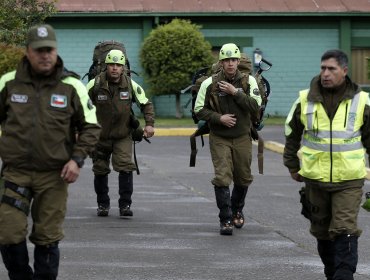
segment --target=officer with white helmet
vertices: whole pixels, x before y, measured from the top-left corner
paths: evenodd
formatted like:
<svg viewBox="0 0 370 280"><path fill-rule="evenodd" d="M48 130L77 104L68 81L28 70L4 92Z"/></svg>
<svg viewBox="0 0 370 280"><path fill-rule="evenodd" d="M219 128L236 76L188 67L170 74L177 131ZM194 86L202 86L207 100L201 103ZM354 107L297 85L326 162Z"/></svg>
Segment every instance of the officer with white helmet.
<svg viewBox="0 0 370 280"><path fill-rule="evenodd" d="M238 69L241 55L238 47L231 42L222 46L219 55L219 61L222 66L221 71L205 80L202 84L198 93L194 110L198 118L207 122L210 129L209 141L211 154L215 172L215 176L212 181L214 187L217 205L219 209L220 229L220 235L232 235L233 227L240 228L244 225L243 209L248 188L253 180L251 173L252 147L252 141L250 133L252 124L251 117L256 116L259 110L261 99L256 80L252 76L241 73ZM231 196L229 186L233 180L234 185Z"/></svg>
<svg viewBox="0 0 370 280"><path fill-rule="evenodd" d="M108 174L111 172L110 165L111 160L114 171L119 172L118 182L119 186L119 197L118 204L120 217L133 216L131 208L133 188L133 171L137 168L132 160L132 149L133 143L132 134L137 128L138 124L132 113L131 106L134 101L144 114L145 126L140 135L150 139L154 134L154 110L151 102L148 100L142 87L125 74L124 66L126 61L125 56L121 50L111 50L107 55L105 61L107 68L94 79L88 83L87 88L91 99L97 109L97 118L102 127L100 138L93 154L94 187L97 195L97 202L98 206L97 211L97 216L108 216L110 207L110 202L108 182Z"/></svg>

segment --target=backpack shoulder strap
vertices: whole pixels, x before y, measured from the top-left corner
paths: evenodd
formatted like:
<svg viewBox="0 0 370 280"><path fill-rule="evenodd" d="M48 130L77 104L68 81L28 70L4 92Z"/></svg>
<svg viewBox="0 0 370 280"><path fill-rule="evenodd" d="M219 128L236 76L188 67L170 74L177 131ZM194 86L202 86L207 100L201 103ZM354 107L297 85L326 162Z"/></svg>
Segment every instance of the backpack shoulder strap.
<svg viewBox="0 0 370 280"><path fill-rule="evenodd" d="M249 76L249 75L244 73L241 75L243 75L241 80L242 86L243 91L248 95L250 95L250 91Z"/></svg>
<svg viewBox="0 0 370 280"><path fill-rule="evenodd" d="M98 93L100 85L100 75L97 75L95 78L93 89L93 92L94 96Z"/></svg>
<svg viewBox="0 0 370 280"><path fill-rule="evenodd" d="M130 76L125 72L124 71L123 78L127 79L126 80L128 85L128 90L132 95L132 102L137 102L135 103L139 104L136 98L136 93L135 95L134 89L132 85L132 80Z"/></svg>
<svg viewBox="0 0 370 280"><path fill-rule="evenodd" d="M217 79L217 74L213 74L212 77L212 86L209 99L210 101L210 105L212 109L213 110L219 113L221 113L221 111L217 95L216 96L217 86L217 82L216 77Z"/></svg>

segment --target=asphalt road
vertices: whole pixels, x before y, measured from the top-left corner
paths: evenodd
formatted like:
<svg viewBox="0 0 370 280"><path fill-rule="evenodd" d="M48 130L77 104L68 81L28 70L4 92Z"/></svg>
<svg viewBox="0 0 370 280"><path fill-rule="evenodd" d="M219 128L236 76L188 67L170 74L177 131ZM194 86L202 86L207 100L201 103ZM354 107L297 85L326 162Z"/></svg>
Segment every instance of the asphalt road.
<svg viewBox="0 0 370 280"><path fill-rule="evenodd" d="M198 280L239 279L260 280L277 279L294 280L301 279L324 280L322 264L316 252L315 240L308 232L308 222L301 216L298 191L301 186L290 179L280 154L265 150L265 175L258 175L256 159L253 164L254 181L247 196L245 212L247 225L239 230L235 229L233 236L220 236L214 192L210 182L213 175L213 170L210 158L207 137L204 149L198 140L199 151L195 168L189 167L190 146L188 137L184 136L174 137L154 137L151 144L143 142L137 145L137 154L141 175L134 175L133 218L119 219L117 206L118 192L117 186L118 174L114 172L110 174L110 191L112 208L109 217L96 217L96 199L93 187L93 177L89 160L84 167L77 183L70 185L67 216L64 225L66 238L60 243L61 253L59 279L88 280L128 279L153 280ZM355 279L360 280L370 279L370 245L367 241L370 237L370 213L361 209L359 219L360 227L365 231L359 240L359 264ZM281 127L266 127L263 131L263 139L283 142L283 132ZM5 268L1 262L0 267L0 279L7 279ZM31 261L33 245L29 244ZM370 184L366 183L365 190L370 191Z"/></svg>

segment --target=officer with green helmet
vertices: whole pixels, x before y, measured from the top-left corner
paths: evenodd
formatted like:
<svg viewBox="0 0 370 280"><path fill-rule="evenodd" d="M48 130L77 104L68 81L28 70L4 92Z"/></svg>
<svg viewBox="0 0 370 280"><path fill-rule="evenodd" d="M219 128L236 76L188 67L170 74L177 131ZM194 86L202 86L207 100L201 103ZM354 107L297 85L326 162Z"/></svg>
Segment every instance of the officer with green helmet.
<svg viewBox="0 0 370 280"><path fill-rule="evenodd" d="M215 175L212 181L215 192L217 206L219 210L220 230L220 235L232 235L233 227L240 228L244 225L243 209L248 188L254 179L251 173L252 150L251 127L252 123L251 118L257 115L262 100L259 92L257 83L254 77L241 73L238 69L241 56L239 48L234 43L229 43L222 46L219 55L219 61L222 66L221 71L202 82L197 97L194 110L198 119L207 121L210 129L209 139L210 149ZM233 180L234 185L231 196L229 186Z"/></svg>
<svg viewBox="0 0 370 280"><path fill-rule="evenodd" d="M16 70L4 74L0 79L0 117L2 133L0 139L0 156L3 164L1 173L4 184L0 204L0 250L10 280L57 279L60 258L59 243L64 237L62 225L65 219L69 184L77 180L85 158L91 151L98 140L100 130L95 113L95 109L90 100L85 87L76 74L65 69L62 60L57 53L57 44L55 30L49 25L44 24L31 27L28 32L26 51ZM29 239L34 245L33 270L29 264L27 240L29 220L33 222ZM75 134L77 130L78 136L76 140Z"/></svg>
<svg viewBox="0 0 370 280"><path fill-rule="evenodd" d="M97 202L98 206L97 211L97 216L108 216L110 207L110 202L108 182L108 175L111 171L110 166L110 161L112 162L113 170L119 173L118 179L119 195L118 204L120 217L126 217L133 216L133 212L131 208L133 189L133 171L137 168L132 160L133 136L139 133L137 136L151 138L154 134L154 111L152 103L148 100L142 87L125 74L124 68L125 62L125 56L121 50L111 50L107 55L105 61L107 66L106 70L101 73L87 84L89 95L97 109L97 114L98 122L102 125L102 130L99 141L92 155L93 161L94 183L94 188L97 195ZM143 113L145 122L145 126L143 130L138 129L138 122L134 116L131 107L134 101Z"/></svg>
<svg viewBox="0 0 370 280"><path fill-rule="evenodd" d="M327 279L336 280L353 280L358 260L358 239L362 231L358 228L357 219L363 192L363 187L366 174L366 153L370 155L370 109L369 94L365 92L347 76L348 70L348 57L342 50L328 50L321 57L321 72L311 80L310 88L300 92L287 117L285 128L286 142L284 152L284 164L289 170L292 179L299 182L304 182L305 186L301 191L302 213L311 221L310 232L317 240L317 249L324 266L324 272ZM298 158L297 153L300 148L302 152L302 160Z"/></svg>

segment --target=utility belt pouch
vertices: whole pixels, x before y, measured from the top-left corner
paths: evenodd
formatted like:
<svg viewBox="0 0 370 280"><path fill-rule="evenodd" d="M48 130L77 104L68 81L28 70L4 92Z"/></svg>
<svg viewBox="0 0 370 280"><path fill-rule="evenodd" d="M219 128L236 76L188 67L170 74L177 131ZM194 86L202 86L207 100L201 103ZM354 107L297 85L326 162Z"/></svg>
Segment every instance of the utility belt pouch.
<svg viewBox="0 0 370 280"><path fill-rule="evenodd" d="M311 220L312 216L311 207L311 205L308 200L307 197L305 190L305 187L303 187L299 190L300 198L300 203L302 204L302 208L301 213L303 216L309 220Z"/></svg>
<svg viewBox="0 0 370 280"><path fill-rule="evenodd" d="M132 129L131 133L131 137L133 141L137 142L141 142L143 139L144 132L141 126L137 127L139 128L133 129Z"/></svg>
<svg viewBox="0 0 370 280"><path fill-rule="evenodd" d="M144 130L143 129L140 125L140 123L139 121L133 113L131 113L130 118L130 123L129 123L131 130L131 137L134 142L141 142L143 139Z"/></svg>
<svg viewBox="0 0 370 280"><path fill-rule="evenodd" d="M300 196L300 203L302 204L302 208L301 213L303 216L309 220L314 223L322 224L326 221L324 220L318 220L313 218L312 213L317 213L319 210L319 208L311 203L307 197L306 190L305 186L304 188L303 186L299 192Z"/></svg>

